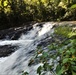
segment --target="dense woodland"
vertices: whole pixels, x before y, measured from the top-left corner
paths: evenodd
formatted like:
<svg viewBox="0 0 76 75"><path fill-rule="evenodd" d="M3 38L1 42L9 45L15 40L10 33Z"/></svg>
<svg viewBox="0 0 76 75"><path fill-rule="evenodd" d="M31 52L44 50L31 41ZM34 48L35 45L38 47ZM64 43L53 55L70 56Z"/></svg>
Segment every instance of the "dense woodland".
<svg viewBox="0 0 76 75"><path fill-rule="evenodd" d="M59 21L72 20L76 20L76 0L0 0L0 29L5 29L10 27L22 25L27 22L36 21L36 22L49 21Z"/></svg>

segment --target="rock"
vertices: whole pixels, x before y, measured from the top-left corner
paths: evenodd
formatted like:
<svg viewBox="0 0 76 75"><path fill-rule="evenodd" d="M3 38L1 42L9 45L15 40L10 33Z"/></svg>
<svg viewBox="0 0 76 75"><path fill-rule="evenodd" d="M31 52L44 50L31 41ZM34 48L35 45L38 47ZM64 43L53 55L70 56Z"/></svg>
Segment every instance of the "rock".
<svg viewBox="0 0 76 75"><path fill-rule="evenodd" d="M21 35L22 33L26 34L25 33L33 28L34 27L30 26L28 27L21 27L13 28L2 30L0 32L0 40L6 39L7 40L17 40Z"/></svg>
<svg viewBox="0 0 76 75"><path fill-rule="evenodd" d="M9 45L3 45L5 46L0 46L0 57L4 57L9 55L17 49L17 47Z"/></svg>

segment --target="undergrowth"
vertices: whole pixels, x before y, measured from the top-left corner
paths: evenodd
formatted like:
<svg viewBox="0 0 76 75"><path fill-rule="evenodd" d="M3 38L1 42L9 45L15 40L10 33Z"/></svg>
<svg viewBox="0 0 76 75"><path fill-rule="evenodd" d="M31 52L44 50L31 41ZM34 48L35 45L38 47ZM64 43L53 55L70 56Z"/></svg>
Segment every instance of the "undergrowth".
<svg viewBox="0 0 76 75"><path fill-rule="evenodd" d="M55 40L54 38L55 42L51 43L47 48L48 48L47 52L46 50L42 50L41 47L36 50L35 55L29 62L28 66L30 66L35 63L40 64L38 63L42 63L44 65L40 65L37 69L37 74L40 75L48 75L48 73L54 75L76 75L76 38L74 38L76 35L76 30L72 29L72 27L68 28L70 27L66 26L68 27L64 26L60 26L56 28L55 29L55 34L60 36L61 38L61 36L64 37L64 40L60 41L60 42ZM29 75L29 73L25 72L21 75L27 75L27 74Z"/></svg>

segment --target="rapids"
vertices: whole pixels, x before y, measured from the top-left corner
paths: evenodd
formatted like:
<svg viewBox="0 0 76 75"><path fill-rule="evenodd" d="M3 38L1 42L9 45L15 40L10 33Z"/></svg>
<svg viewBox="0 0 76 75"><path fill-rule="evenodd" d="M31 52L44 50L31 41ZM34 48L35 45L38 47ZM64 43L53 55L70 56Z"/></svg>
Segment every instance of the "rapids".
<svg viewBox="0 0 76 75"><path fill-rule="evenodd" d="M32 65L30 68L28 65L29 60L30 60L34 53L34 52L39 44L43 41L45 41L45 39L51 38L51 34L53 34L54 30L53 25L54 27L55 23L50 22L46 22L48 23L45 23L40 26L39 23L34 24L32 29L31 29L24 34L23 32L22 34L19 38L18 40L10 40L4 39L6 40L0 40L0 46L9 45L14 46L18 46L18 49L10 55L6 57L1 57L0 60L0 75L21 75L22 73L22 71L26 71L29 72L29 75L37 75L36 72L37 67L40 65L42 65L42 63L41 63L37 65Z"/></svg>

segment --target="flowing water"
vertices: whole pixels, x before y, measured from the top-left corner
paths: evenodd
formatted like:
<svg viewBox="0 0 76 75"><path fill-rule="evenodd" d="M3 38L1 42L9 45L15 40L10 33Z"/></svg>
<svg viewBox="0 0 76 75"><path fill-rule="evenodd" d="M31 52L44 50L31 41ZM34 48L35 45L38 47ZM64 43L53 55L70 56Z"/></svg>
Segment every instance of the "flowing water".
<svg viewBox="0 0 76 75"><path fill-rule="evenodd" d="M33 56L34 50L36 50L38 44L39 44L43 41L45 41L45 39L50 38L52 33L54 32L53 25L54 27L54 23L50 22L52 23L49 22L47 23L46 23L41 26L37 23L33 25L33 28L31 30L27 31L27 33L21 35L19 39L17 40L0 40L0 46L6 45L17 46L18 46L18 49L9 56L8 57L0 58L0 75L21 75L22 71L26 71L29 72L29 75L37 75L36 72L37 67L40 65L42 65L42 63L41 63L37 65L33 65L30 67L29 68L28 63L32 56Z"/></svg>

